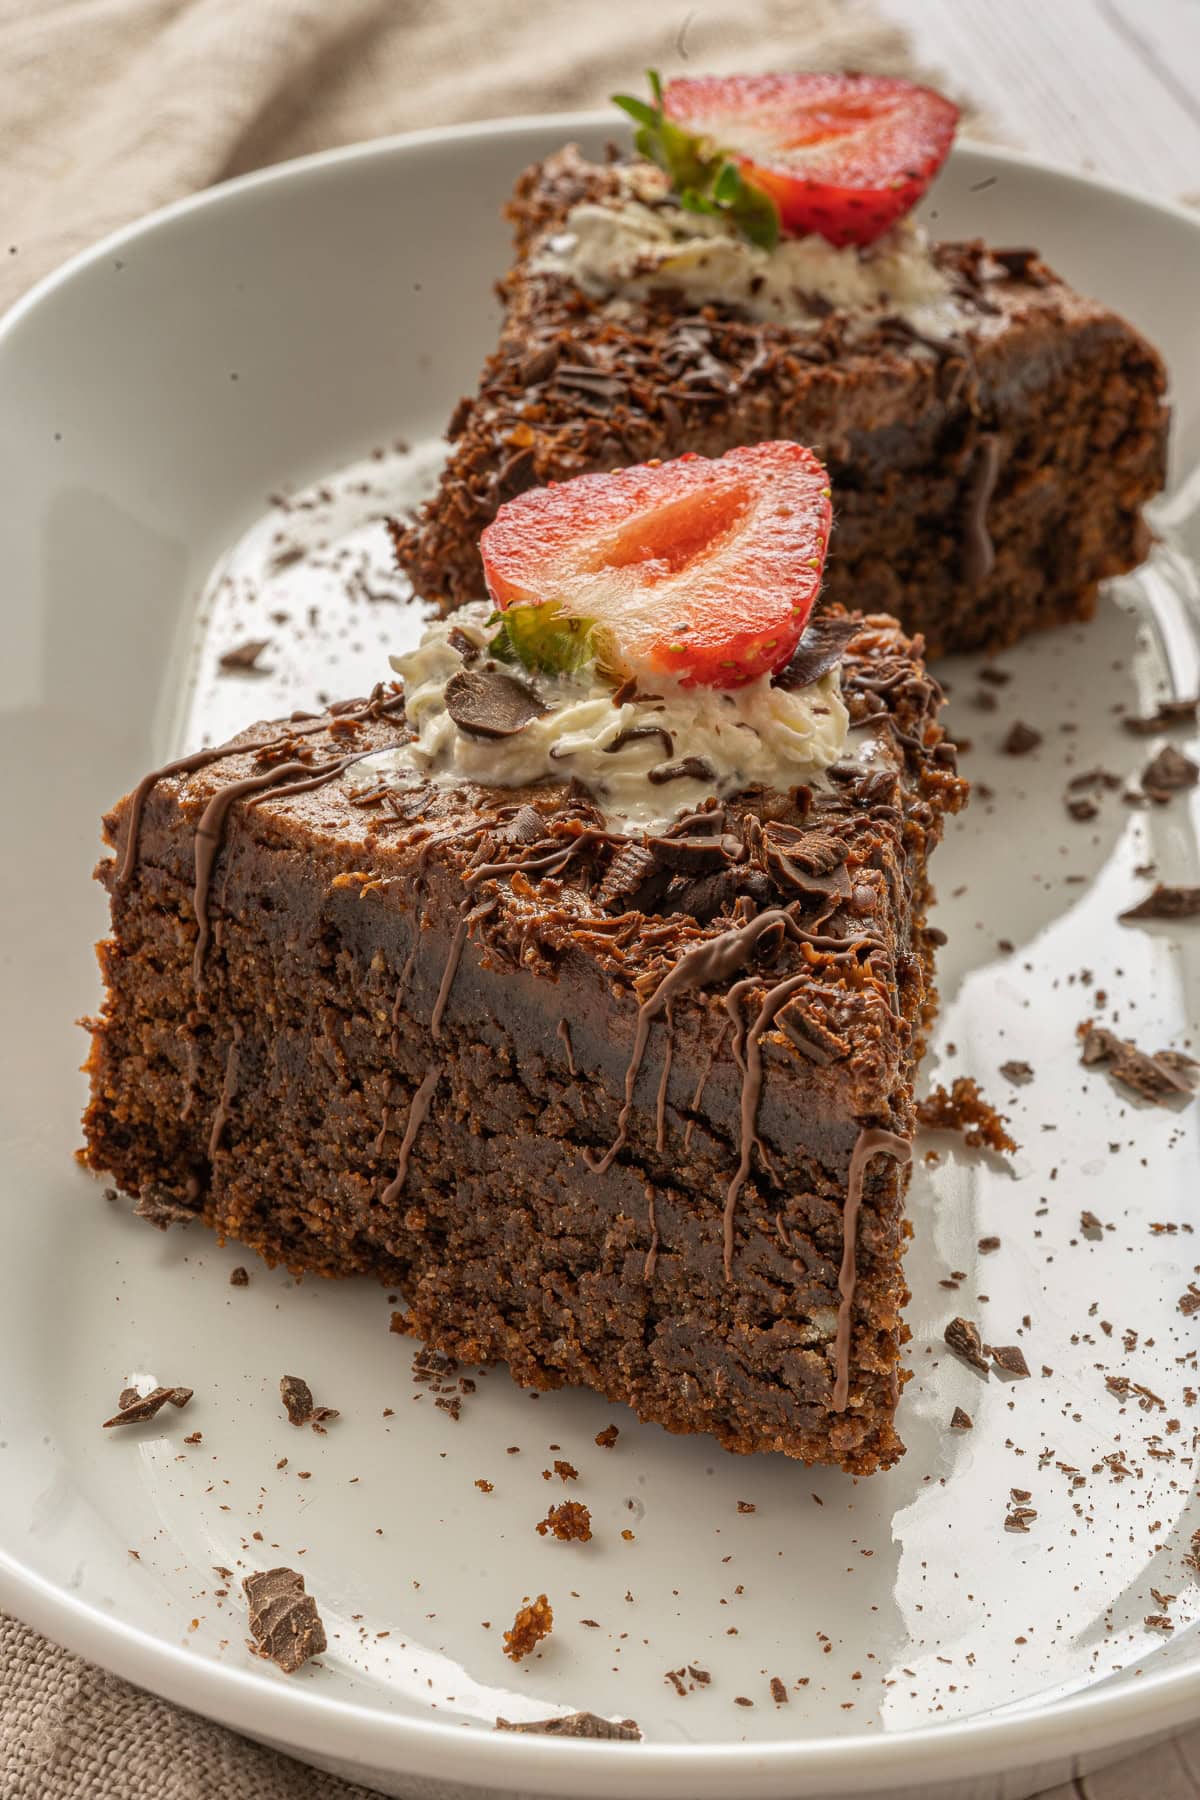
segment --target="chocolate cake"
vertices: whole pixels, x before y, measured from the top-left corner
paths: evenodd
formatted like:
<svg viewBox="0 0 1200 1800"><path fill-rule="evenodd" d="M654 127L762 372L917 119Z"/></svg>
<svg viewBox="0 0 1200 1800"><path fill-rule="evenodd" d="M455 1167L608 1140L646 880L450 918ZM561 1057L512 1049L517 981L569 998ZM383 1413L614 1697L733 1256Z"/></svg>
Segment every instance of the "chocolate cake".
<svg viewBox="0 0 1200 1800"><path fill-rule="evenodd" d="M464 1361L504 1360L525 1386L586 1385L676 1432L709 1432L734 1452L770 1450L867 1474L901 1454L894 1417L902 1377L904 1212L916 1062L933 1000L926 858L966 793L936 718L941 697L914 642L885 617L841 621L842 691L851 722L841 757L813 781L710 798L655 830L619 831L577 781L498 787L399 777L387 759L414 736L396 685L316 715L264 725L149 774L105 819L112 854L97 869L112 903L112 935L99 949L108 995L91 1046L85 1159L144 1201L187 1211L277 1263L327 1276L368 1273L405 1294L410 1332ZM498 671L456 627L476 707ZM802 638L791 678L811 681L814 665Z"/></svg>
<svg viewBox="0 0 1200 1800"><path fill-rule="evenodd" d="M857 312L815 291L787 296L798 317L755 318L757 273L725 296L678 285L677 260L609 292L579 284L562 249L575 208L610 208L633 194L664 218L681 215L647 163L592 164L570 146L522 175L509 210L516 230L516 263L501 286L506 319L475 396L461 401L447 429L452 448L439 488L414 522L394 525L396 556L417 591L448 610L483 593L477 539L501 503L538 484L691 450L715 457L733 446L781 438L812 445L830 470L837 506L824 587L825 601L894 614L936 654L999 649L1033 629L1092 614L1100 581L1138 565L1150 542L1142 507L1163 485L1168 421L1163 367L1155 350L1122 318L1070 288L1030 249L989 248L979 241L932 245L926 276L945 289L947 321L931 328L920 308Z"/></svg>

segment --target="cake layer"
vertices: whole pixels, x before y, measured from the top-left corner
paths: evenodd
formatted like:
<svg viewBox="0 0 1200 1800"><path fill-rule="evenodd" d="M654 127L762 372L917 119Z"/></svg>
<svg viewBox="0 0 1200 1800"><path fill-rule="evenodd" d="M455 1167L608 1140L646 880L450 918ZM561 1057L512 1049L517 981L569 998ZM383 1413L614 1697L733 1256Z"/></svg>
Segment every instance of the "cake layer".
<svg viewBox="0 0 1200 1800"><path fill-rule="evenodd" d="M87 1159L131 1193L188 1207L218 1230L299 1271L374 1274L406 1295L411 1331L464 1360L504 1359L526 1385L586 1384L676 1431L710 1431L731 1450L774 1450L867 1473L894 1460L904 1284L902 1207L915 1061L931 1002L925 857L965 793L935 719L940 695L890 621L865 621L844 663L844 692L855 724L844 759L813 785L708 805L652 841L617 836L582 789L347 785L346 760L407 738L401 697L381 692L334 715L260 728L144 782L105 821L116 855L98 870L113 898L113 935L100 949L108 991L90 1062Z"/></svg>
<svg viewBox="0 0 1200 1800"><path fill-rule="evenodd" d="M931 654L998 648L1037 627L1091 614L1099 581L1137 566L1149 546L1142 508L1163 484L1168 418L1159 356L1124 320L1066 286L1030 251L989 251L981 244L942 244L935 252L967 324L944 339L918 335L901 315L860 319L811 299L815 315L805 328L747 318L736 307L704 304L665 288L615 304L538 265L537 249L578 203L611 200L619 174L567 149L522 176L512 207L519 258L504 285L506 320L475 397L460 403L449 428L453 448L439 488L413 524L393 527L398 559L418 591L449 609L483 594L477 540L502 502L535 485L687 451L715 457L740 444L787 438L811 446L829 469L835 497L835 529L825 574L825 600L868 611L888 610L925 637Z"/></svg>

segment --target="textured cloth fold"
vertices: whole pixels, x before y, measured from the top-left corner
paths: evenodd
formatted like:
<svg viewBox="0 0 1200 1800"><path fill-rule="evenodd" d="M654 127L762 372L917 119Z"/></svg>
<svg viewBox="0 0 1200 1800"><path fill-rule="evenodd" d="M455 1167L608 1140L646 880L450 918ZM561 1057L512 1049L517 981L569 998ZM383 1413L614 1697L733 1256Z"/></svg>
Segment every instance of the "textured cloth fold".
<svg viewBox="0 0 1200 1800"><path fill-rule="evenodd" d="M13 0L0 0L0 65L6 73L0 108L0 308L70 255L128 221L204 186L279 160L379 135L489 117L603 104L615 86L641 86L641 70L651 64L721 70L762 65L904 67L904 39L876 19L865 0L678 0L652 6L633 0L349 0Z"/></svg>

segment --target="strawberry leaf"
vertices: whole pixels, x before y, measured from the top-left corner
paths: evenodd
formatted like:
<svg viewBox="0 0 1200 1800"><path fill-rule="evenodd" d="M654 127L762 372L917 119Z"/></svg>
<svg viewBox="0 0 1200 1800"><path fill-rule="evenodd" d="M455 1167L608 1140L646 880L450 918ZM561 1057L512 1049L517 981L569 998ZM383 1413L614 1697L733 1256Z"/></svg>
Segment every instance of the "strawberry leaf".
<svg viewBox="0 0 1200 1800"><path fill-rule="evenodd" d="M493 614L488 624L498 623L499 627L489 646L490 655L502 663L518 664L528 670L549 674L570 674L596 659L596 646L593 640L594 621L569 617L550 604L515 606Z"/></svg>
<svg viewBox="0 0 1200 1800"><path fill-rule="evenodd" d="M647 71L654 105L631 95L616 94L611 99L639 125L634 139L637 152L667 173L681 206L688 211L729 218L737 231L749 242L767 251L774 249L780 234L779 210L769 193L746 180L737 162L711 140L684 129L665 115L661 80L657 71Z"/></svg>

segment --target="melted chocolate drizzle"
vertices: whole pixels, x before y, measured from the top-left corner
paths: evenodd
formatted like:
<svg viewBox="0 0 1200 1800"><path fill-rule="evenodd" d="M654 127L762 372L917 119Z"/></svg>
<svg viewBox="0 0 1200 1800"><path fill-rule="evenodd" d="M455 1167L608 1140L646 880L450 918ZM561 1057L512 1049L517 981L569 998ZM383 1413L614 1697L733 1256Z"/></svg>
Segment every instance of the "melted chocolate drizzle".
<svg viewBox="0 0 1200 1800"><path fill-rule="evenodd" d="M600 1174L607 1170L626 1143L636 1081L645 1055L651 1026L675 996L729 977L745 964L766 934L775 929L795 938L803 935L788 911L770 908L755 917L690 947L663 977L653 994L640 1004L636 1019L634 1043L624 1080L624 1100L618 1116L617 1133L608 1151L597 1160L585 1149L584 1156L589 1168Z"/></svg>
<svg viewBox="0 0 1200 1800"><path fill-rule="evenodd" d="M657 1258L660 1242L657 1222L655 1194L653 1188L647 1188L648 1224L650 1232L650 1244L646 1254L643 1269L643 1280L647 1285L653 1280L656 1270Z"/></svg>
<svg viewBox="0 0 1200 1800"><path fill-rule="evenodd" d="M310 773L304 763L289 762L227 784L208 801L195 828L193 843L194 871L193 905L197 928L197 936L193 957L193 980L198 992L202 987L205 954L211 933L208 906L212 875L223 840L227 814L236 800L261 791L297 774L306 776Z"/></svg>
<svg viewBox="0 0 1200 1800"><path fill-rule="evenodd" d="M123 891L132 877L136 863L141 823L147 798L160 781L179 775L189 775L231 756L244 753L260 755L325 728L325 716L300 713L292 716L287 730L261 743L227 742L220 746L200 750L161 766L145 775L131 792L128 806L125 844L114 883L116 892ZM330 708L330 712L342 719L380 718L403 707L403 694L385 698L381 687L375 690L367 701Z"/></svg>
<svg viewBox="0 0 1200 1800"><path fill-rule="evenodd" d="M233 1035L227 1050L222 1085L217 1106L214 1111L207 1146L207 1155L211 1161L219 1150L222 1135L237 1088L239 1046L244 1034L240 1022L235 1021L233 1025Z"/></svg>
<svg viewBox="0 0 1200 1800"><path fill-rule="evenodd" d="M673 1052L674 1026L671 1005L668 1001L665 1014L666 1038L662 1069L656 1097L656 1150L664 1152L666 1144L666 1107Z"/></svg>
<svg viewBox="0 0 1200 1800"><path fill-rule="evenodd" d="M887 1155L904 1165L911 1161L912 1147L909 1141L879 1127L865 1127L860 1130L851 1154L843 1219L843 1253L838 1285L840 1300L835 1339L835 1378L831 1405L834 1411L844 1411L848 1402L852 1313L857 1281L857 1227L867 1163L876 1155Z"/></svg>
<svg viewBox="0 0 1200 1800"><path fill-rule="evenodd" d="M380 1195L380 1204L387 1205L395 1201L402 1191L406 1180L411 1152L418 1132L430 1109L434 1092L442 1074L441 1064L436 1064L429 1069L413 1095L404 1134L398 1155L395 1176Z"/></svg>
<svg viewBox="0 0 1200 1800"><path fill-rule="evenodd" d="M980 586L992 572L995 560L994 546L987 528L987 512L996 484L999 468L999 443L995 433L984 433L978 439L975 446L966 498L966 507L963 525L962 570L964 580L972 587Z"/></svg>

